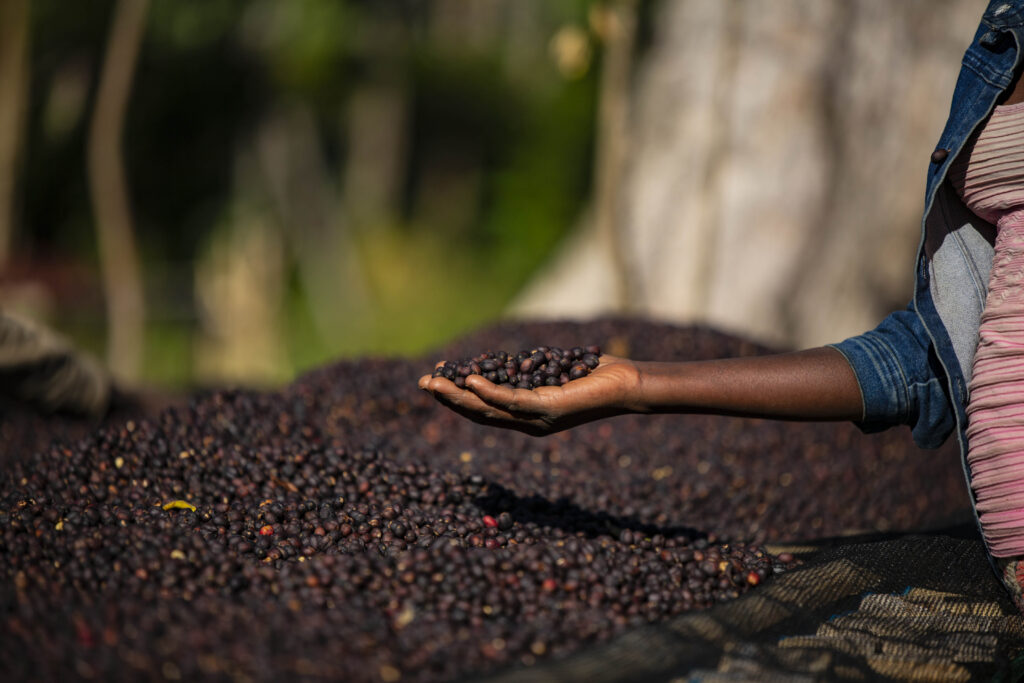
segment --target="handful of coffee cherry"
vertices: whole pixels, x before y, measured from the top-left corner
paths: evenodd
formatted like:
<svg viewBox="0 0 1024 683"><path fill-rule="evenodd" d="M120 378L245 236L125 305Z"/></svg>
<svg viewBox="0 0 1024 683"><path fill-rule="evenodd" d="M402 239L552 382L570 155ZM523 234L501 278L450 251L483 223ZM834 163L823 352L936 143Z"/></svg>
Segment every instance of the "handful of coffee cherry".
<svg viewBox="0 0 1024 683"><path fill-rule="evenodd" d="M443 377L453 382L460 388L465 388L465 378L474 374L482 376L492 383L513 388L533 389L543 386L559 386L586 376L599 365L600 348L597 344L584 347L577 346L570 349L542 346L516 353L488 351L477 356L456 361L445 361L434 369L433 377Z"/></svg>

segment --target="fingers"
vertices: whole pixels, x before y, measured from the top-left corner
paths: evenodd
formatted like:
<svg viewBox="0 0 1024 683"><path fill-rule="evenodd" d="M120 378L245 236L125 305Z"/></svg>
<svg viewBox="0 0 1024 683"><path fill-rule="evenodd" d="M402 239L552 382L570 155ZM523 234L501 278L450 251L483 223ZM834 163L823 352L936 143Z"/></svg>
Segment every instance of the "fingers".
<svg viewBox="0 0 1024 683"><path fill-rule="evenodd" d="M469 376L466 381L466 387L488 405L515 415L533 416L541 412L543 407L543 403L538 394L533 390L497 385L480 376Z"/></svg>
<svg viewBox="0 0 1024 683"><path fill-rule="evenodd" d="M437 400L444 405L458 414L478 424L515 430L536 437L547 435L551 431L549 427L542 423L520 419L494 409L487 409L483 411L475 410L451 403L444 397L438 395Z"/></svg>
<svg viewBox="0 0 1024 683"><path fill-rule="evenodd" d="M419 387L434 394L436 398L443 399L449 404L482 411L493 408L511 417L510 413L516 413L534 407L531 400L533 392L496 385L477 375L472 375L466 379L466 390L461 389L452 382L442 377L434 377L430 375L423 375L418 382Z"/></svg>
<svg viewBox="0 0 1024 683"><path fill-rule="evenodd" d="M631 360L602 355L594 373L566 386L544 386L529 390L494 384L480 375L470 374L464 381L465 389L444 378L426 374L417 381L420 388L433 394L434 398L453 411L477 423L514 429L536 436L544 435L602 417L616 414L622 384L630 386L635 382L636 369Z"/></svg>
<svg viewBox="0 0 1024 683"><path fill-rule="evenodd" d="M608 366L630 362L629 360L624 358L602 354L599 358L599 363L596 369Z"/></svg>
<svg viewBox="0 0 1024 683"><path fill-rule="evenodd" d="M438 398L444 397L449 400L460 404L465 396L476 398L473 394L457 387L453 382L443 377L435 377L427 375L419 379L419 387L433 394Z"/></svg>
<svg viewBox="0 0 1024 683"><path fill-rule="evenodd" d="M429 374L421 377L418 381L418 386L422 389L426 390L426 386L430 379L433 378L433 374ZM435 363L434 370L443 367L445 363L444 361L439 361Z"/></svg>
<svg viewBox="0 0 1024 683"><path fill-rule="evenodd" d="M501 417L512 419L511 415L506 412L493 408L472 392L459 388L452 382L442 377L429 377L420 379L420 386L434 395L434 397L449 407L480 413L488 417Z"/></svg>
<svg viewBox="0 0 1024 683"><path fill-rule="evenodd" d="M550 431L548 426L539 421L528 419L487 403L471 391L461 389L445 378L435 378L427 376L420 379L420 386L434 395L435 399L443 405L466 418L483 425L510 428L534 436L542 436Z"/></svg>

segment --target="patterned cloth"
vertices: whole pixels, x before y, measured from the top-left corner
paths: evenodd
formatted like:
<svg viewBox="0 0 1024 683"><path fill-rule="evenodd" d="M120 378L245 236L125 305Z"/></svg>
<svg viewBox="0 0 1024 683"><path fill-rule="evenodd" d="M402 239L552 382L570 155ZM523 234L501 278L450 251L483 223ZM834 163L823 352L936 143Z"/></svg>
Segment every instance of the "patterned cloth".
<svg viewBox="0 0 1024 683"><path fill-rule="evenodd" d="M66 412L90 416L101 416L106 412L110 403L112 391L111 379L105 369L92 357L77 350L64 338L43 326L9 312L0 310L0 412L5 408L2 402L11 402L20 406L31 406L43 412Z"/></svg>
<svg viewBox="0 0 1024 683"><path fill-rule="evenodd" d="M968 403L968 460L982 530L993 557L1008 558L1024 555L1024 287L1024 108L1024 104L997 106L986 125L970 139L967 147L950 168L950 178L970 210L997 226L997 235L985 309L982 315ZM1016 581L1019 572L1009 571L1003 577Z"/></svg>

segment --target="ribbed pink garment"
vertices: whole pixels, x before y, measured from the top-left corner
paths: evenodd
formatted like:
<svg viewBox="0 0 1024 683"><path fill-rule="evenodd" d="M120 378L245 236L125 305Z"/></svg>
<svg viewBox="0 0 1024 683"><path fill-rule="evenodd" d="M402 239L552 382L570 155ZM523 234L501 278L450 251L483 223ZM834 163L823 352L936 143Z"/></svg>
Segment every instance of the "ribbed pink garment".
<svg viewBox="0 0 1024 683"><path fill-rule="evenodd" d="M1024 103L996 107L986 125L971 141L950 167L949 176L972 212L997 226L994 256L985 308L981 320L968 406L968 460L982 531L993 556L1002 558L1024 555Z"/></svg>

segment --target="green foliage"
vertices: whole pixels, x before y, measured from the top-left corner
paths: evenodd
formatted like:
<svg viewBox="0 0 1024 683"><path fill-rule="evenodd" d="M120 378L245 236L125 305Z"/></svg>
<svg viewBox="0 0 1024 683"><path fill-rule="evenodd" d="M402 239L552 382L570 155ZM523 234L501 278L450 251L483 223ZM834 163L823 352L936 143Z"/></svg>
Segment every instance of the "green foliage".
<svg viewBox="0 0 1024 683"><path fill-rule="evenodd" d="M563 78L548 52L549 38L570 22L585 35L591 0L527 3L535 33L527 44L500 23L470 39L435 22L434 3L372 3L354 0L152 0L124 133L128 181L147 283L150 322L146 353L149 380L178 385L194 380L194 340L201 332L199 315L182 311L182 292L169 293L161 274L202 259L213 232L240 228L224 218L243 195L262 208L261 224L278 226L285 246L288 276L281 297L281 337L290 373L344 354L419 353L496 316L574 224L589 194L598 78L592 68L577 78ZM84 153L87 129L113 4L33 1L32 67L20 245L23 252L54 253L95 267L96 259ZM277 192L302 205L304 187L274 187L265 156L257 155L261 127L288 106L311 113L325 185L340 196L327 223L346 226L364 281L351 291L311 291ZM359 222L348 215L342 190L349 160L347 124L353 93L382 82L399 84L406 94L398 202L381 215ZM81 105L54 119L53 104L56 91L83 92ZM315 307L327 297L346 308L327 329ZM64 310L102 320L103 310L66 302ZM496 4L506 14L516 0Z"/></svg>
<svg viewBox="0 0 1024 683"><path fill-rule="evenodd" d="M149 11L147 46L172 50L184 53L201 51L230 37L234 32L240 16L244 16L250 3L243 0L152 0Z"/></svg>
<svg viewBox="0 0 1024 683"><path fill-rule="evenodd" d="M272 80L283 94L321 100L336 101L346 63L352 58L352 34L359 29L360 19L359 13L347 3L334 0L292 0L285 2L270 0L258 0L248 4L241 28L245 42L252 48L262 53Z"/></svg>
<svg viewBox="0 0 1024 683"><path fill-rule="evenodd" d="M591 178L589 161L592 154L594 83L591 79L570 84L553 92L547 101L536 103L525 123L522 143L517 145L508 166L494 175L493 204L483 223L483 232L492 242L497 266L509 279L508 286L517 289L572 226L580 209L581 199L588 192Z"/></svg>

